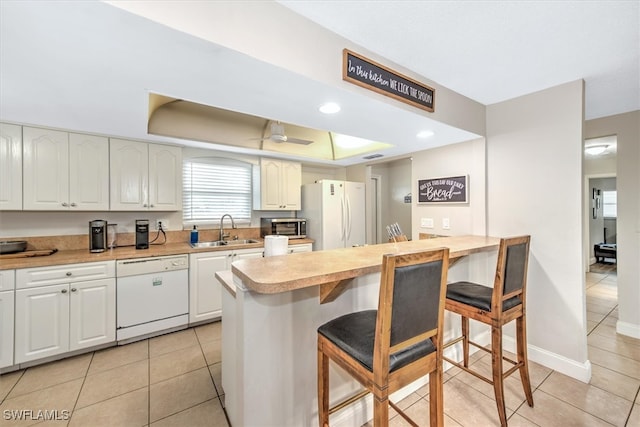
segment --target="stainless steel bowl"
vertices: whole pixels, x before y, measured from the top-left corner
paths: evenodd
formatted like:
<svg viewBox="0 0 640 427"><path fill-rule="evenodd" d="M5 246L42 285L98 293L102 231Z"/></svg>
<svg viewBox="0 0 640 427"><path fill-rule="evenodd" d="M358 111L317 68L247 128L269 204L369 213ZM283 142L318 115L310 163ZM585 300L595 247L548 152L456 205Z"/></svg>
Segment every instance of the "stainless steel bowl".
<svg viewBox="0 0 640 427"><path fill-rule="evenodd" d="M27 241L0 241L0 254L5 254L21 252L25 251L27 246Z"/></svg>

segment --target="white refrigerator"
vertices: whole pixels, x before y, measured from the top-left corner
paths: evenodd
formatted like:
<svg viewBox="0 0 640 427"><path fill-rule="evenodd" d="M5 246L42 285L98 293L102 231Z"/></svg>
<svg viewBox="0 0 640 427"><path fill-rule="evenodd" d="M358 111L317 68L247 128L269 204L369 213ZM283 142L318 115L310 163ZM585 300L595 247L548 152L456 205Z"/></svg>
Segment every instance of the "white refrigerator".
<svg viewBox="0 0 640 427"><path fill-rule="evenodd" d="M365 183L334 180L322 180L312 184L306 184L302 186L302 210L298 213L299 217L307 219L307 236L314 240L314 250L324 250L365 245L366 240L365 199Z"/></svg>

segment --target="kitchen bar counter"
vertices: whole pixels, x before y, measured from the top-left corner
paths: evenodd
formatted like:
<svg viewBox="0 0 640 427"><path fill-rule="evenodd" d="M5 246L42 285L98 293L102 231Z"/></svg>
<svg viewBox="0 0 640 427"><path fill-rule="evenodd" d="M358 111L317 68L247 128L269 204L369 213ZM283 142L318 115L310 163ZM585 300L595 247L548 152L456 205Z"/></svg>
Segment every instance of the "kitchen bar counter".
<svg viewBox="0 0 640 427"><path fill-rule="evenodd" d="M225 392L225 406L232 426L317 426L317 328L325 322L348 313L377 308L382 254L448 247L450 251L449 281L464 280L487 282L494 274L499 238L480 236L456 236L340 249L236 261L232 265L232 277L218 273L217 277L224 282L222 306L222 385ZM372 416L371 396L331 415L331 426L363 426ZM359 383L332 367L330 372L331 404L360 391ZM428 376L395 393L391 400L398 401L425 384ZM445 319L445 338L451 337L458 324ZM447 354L457 360L458 345L447 348ZM338 290L327 299L323 299L323 290L327 287Z"/></svg>
<svg viewBox="0 0 640 427"><path fill-rule="evenodd" d="M112 249L99 253L92 253L87 249L63 250L47 256L36 256L20 258L3 258L0 254L0 270L27 268L69 264L106 261L123 259L152 257L206 252L236 250L256 248L263 247L264 243L261 239L259 243L202 248L192 248L189 243L168 243L161 245L150 245L149 249L137 249L133 246L125 246ZM297 239L288 241L290 245L313 243L312 239Z"/></svg>

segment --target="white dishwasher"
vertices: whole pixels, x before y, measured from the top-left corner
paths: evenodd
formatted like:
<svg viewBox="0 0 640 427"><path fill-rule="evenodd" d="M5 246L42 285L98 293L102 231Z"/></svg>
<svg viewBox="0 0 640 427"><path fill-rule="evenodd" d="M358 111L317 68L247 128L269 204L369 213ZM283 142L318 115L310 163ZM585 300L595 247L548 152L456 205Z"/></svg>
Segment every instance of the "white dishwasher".
<svg viewBox="0 0 640 427"><path fill-rule="evenodd" d="M189 308L188 293L188 255L170 256L119 260L116 264L116 281L117 320L116 337L117 341L133 341L137 338L142 339L161 332L179 328L188 324L188 312Z"/></svg>

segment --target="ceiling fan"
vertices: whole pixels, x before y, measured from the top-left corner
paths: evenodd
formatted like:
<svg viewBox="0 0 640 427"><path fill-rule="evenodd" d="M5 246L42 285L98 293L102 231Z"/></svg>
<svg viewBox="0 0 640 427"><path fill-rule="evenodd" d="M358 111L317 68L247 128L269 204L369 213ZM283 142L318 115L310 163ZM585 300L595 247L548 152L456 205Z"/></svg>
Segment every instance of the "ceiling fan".
<svg viewBox="0 0 640 427"><path fill-rule="evenodd" d="M278 143L285 143L285 142L298 144L305 145L309 145L315 141L296 138L291 138L287 137L284 131L284 126L281 122L277 121L272 121L270 127L271 131L270 136L259 139L263 141L267 140Z"/></svg>

